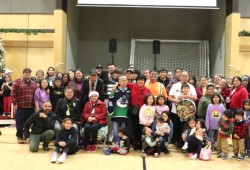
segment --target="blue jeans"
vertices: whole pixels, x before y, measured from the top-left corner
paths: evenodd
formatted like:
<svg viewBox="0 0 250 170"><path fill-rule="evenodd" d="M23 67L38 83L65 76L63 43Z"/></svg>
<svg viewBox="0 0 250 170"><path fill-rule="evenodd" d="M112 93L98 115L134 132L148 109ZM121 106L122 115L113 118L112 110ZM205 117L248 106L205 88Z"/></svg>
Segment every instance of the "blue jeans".
<svg viewBox="0 0 250 170"><path fill-rule="evenodd" d="M117 122L113 121L113 127L114 139L114 143L117 144L120 140L119 136L118 135L118 128L121 127L125 127L125 123L124 122L120 124Z"/></svg>
<svg viewBox="0 0 250 170"><path fill-rule="evenodd" d="M34 113L34 109L30 108L17 108L16 113L16 119L15 117L16 123L16 131L17 129L16 136L19 138L23 138L23 133L24 125L27 119Z"/></svg>
<svg viewBox="0 0 250 170"><path fill-rule="evenodd" d="M208 136L212 143L214 143L214 137L218 135L218 130L216 129L208 129Z"/></svg>

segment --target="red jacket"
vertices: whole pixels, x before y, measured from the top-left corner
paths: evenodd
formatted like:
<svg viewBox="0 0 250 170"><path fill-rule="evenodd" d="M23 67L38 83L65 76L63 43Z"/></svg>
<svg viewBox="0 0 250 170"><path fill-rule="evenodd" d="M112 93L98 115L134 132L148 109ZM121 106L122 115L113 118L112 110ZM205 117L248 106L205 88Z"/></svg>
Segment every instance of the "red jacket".
<svg viewBox="0 0 250 170"><path fill-rule="evenodd" d="M246 99L248 99L248 93L245 87L241 86L240 87L236 89L236 90L232 95L232 90L233 92L234 88L230 88L230 92L229 96L230 98L229 108L232 109L239 109L243 107L243 101Z"/></svg>
<svg viewBox="0 0 250 170"><path fill-rule="evenodd" d="M195 102L196 106L198 106L200 100L203 95L203 91L201 86L196 86L195 88L197 95L197 100Z"/></svg>
<svg viewBox="0 0 250 170"><path fill-rule="evenodd" d="M127 87L130 88L131 94L131 104L132 106L136 105L136 104L138 101L139 99L138 108L140 109L144 103L144 99L146 95L151 93L149 89L148 88L144 86L145 87L140 87L136 84L129 83L128 82Z"/></svg>
<svg viewBox="0 0 250 170"><path fill-rule="evenodd" d="M245 122L243 121L245 120L243 120L239 122L235 121L234 124L234 130L233 135L235 134L241 138L239 139L244 139L246 137L247 131L247 127ZM234 136L233 137L235 140Z"/></svg>
<svg viewBox="0 0 250 170"><path fill-rule="evenodd" d="M82 123L85 122L87 122L88 118L91 116L96 118L96 121L89 122L95 124L93 123L107 124L107 120L106 119L107 115L107 111L105 103L99 100L98 101L94 109L95 109L95 111L93 115L91 115L91 113L93 109L92 103L91 102L87 102L85 105L84 109L83 110L82 116L83 118Z"/></svg>

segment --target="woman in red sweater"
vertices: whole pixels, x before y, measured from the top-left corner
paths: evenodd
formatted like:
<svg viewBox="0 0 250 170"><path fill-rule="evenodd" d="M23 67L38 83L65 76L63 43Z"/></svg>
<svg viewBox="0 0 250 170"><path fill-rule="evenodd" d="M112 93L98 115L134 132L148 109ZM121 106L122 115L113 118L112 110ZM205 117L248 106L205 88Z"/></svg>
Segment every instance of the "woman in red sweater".
<svg viewBox="0 0 250 170"><path fill-rule="evenodd" d="M248 93L245 87L241 85L242 81L242 80L239 76L235 76L232 81L233 82L233 86L234 87L230 88L230 92L229 96L230 98L229 107L233 112L234 114L236 110L236 109L240 109L243 108L243 101L246 99L248 99Z"/></svg>
<svg viewBox="0 0 250 170"><path fill-rule="evenodd" d="M138 104L138 113L136 114L132 114L130 110L130 113L129 118L131 119L133 127L134 141L134 150L142 149L141 136L141 131L139 123L139 111L142 106L144 103L144 99L147 94L151 93L149 89L146 86L145 88L146 77L142 74L137 77L136 82L135 84L129 83L128 83L127 87L130 88L131 94L131 106L136 106L134 105Z"/></svg>
<svg viewBox="0 0 250 170"><path fill-rule="evenodd" d="M99 95L100 94L96 91L91 91L89 94L90 101L86 103L82 114L84 126L84 134L85 146L85 150L88 152L95 152L97 147L97 139L98 131L101 127L106 125L107 123L106 117L107 115L107 111L105 103L101 101L98 99ZM90 136L92 140L90 142Z"/></svg>

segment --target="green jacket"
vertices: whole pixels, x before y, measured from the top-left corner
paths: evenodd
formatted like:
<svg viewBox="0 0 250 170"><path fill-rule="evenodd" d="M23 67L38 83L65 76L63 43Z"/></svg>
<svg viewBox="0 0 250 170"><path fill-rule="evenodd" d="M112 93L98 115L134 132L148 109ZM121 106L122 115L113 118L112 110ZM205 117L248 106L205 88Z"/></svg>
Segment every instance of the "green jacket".
<svg viewBox="0 0 250 170"><path fill-rule="evenodd" d="M211 102L211 96L207 95L203 95L200 100L198 105L198 109L197 114L198 116L203 118L204 119L205 119L208 106Z"/></svg>
<svg viewBox="0 0 250 170"><path fill-rule="evenodd" d="M234 127L234 119L230 119L226 121L223 119L223 116L218 123L218 129L221 129L222 133L219 133L219 136L225 138L231 137L230 136L232 133L233 135Z"/></svg>

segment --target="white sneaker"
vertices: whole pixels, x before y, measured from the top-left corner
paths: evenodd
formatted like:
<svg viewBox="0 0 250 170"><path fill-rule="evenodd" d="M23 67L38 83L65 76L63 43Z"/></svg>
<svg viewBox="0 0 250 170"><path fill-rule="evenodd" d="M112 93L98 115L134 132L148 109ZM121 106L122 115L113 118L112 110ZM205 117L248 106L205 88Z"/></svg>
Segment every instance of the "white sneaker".
<svg viewBox="0 0 250 170"><path fill-rule="evenodd" d="M56 160L60 163L64 163L64 162L66 158L66 156L62 155Z"/></svg>
<svg viewBox="0 0 250 170"><path fill-rule="evenodd" d="M51 163L56 163L57 159L57 155L53 154L52 158L51 159Z"/></svg>
<svg viewBox="0 0 250 170"><path fill-rule="evenodd" d="M193 160L196 159L197 159L197 154L194 154L194 155L189 158Z"/></svg>
<svg viewBox="0 0 250 170"><path fill-rule="evenodd" d="M158 153L154 153L154 157L158 158L157 157L160 155Z"/></svg>
<svg viewBox="0 0 250 170"><path fill-rule="evenodd" d="M188 147L188 143L186 141L182 148L184 150L186 150Z"/></svg>

